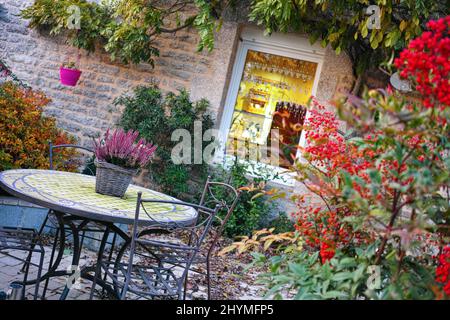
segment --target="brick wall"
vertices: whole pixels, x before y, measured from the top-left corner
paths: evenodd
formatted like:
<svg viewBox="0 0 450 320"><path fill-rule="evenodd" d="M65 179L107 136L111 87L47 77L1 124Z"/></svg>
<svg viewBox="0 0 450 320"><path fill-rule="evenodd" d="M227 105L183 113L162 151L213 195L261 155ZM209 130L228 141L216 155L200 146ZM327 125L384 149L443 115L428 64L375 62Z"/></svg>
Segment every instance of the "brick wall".
<svg viewBox="0 0 450 320"><path fill-rule="evenodd" d="M64 44L64 39L41 35L38 31L27 29L27 22L18 16L20 10L30 4L31 0L2 0L4 12L0 13L0 57L6 61L16 75L34 88L43 90L52 100L45 113L56 117L58 126L77 136L83 146L91 143L90 137L98 135L116 122L121 112L112 103L115 98L139 85L156 83L165 91L173 91L183 87L190 91L192 99L196 100L205 97L211 102L211 112L216 116L225 95L225 84L238 29L236 23L226 23L217 38L216 49L212 52L196 52L197 36L194 30L183 30L174 35L167 35L158 40L161 55L156 61L154 70L148 63L135 66L126 66L111 62L108 55L99 50L93 55L81 50L80 68L83 72L77 87L62 86L59 81L59 67L66 58L76 59L78 55L77 50Z"/></svg>

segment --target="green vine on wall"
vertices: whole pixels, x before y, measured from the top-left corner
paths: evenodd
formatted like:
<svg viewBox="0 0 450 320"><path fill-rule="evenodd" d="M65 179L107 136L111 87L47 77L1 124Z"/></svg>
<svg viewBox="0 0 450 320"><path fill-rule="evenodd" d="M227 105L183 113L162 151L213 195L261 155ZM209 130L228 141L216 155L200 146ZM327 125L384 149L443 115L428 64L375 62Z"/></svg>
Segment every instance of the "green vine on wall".
<svg viewBox="0 0 450 320"><path fill-rule="evenodd" d="M154 57L159 55L159 50L155 45L159 35L166 33L173 33L192 26L197 29L200 37L198 45L199 50L207 49L212 50L214 43L214 32L219 24L212 16L212 5L210 1L204 0L184 0L162 1L134 0L104 0L100 3L90 2L86 0L35 0L33 5L29 6L20 13L22 17L30 20L29 27L35 29L48 32L50 36L64 35L69 45L92 52L98 47L102 47L110 56L111 60L117 60L125 64L154 63ZM72 6L79 8L80 17L78 26L75 22L77 13Z"/></svg>

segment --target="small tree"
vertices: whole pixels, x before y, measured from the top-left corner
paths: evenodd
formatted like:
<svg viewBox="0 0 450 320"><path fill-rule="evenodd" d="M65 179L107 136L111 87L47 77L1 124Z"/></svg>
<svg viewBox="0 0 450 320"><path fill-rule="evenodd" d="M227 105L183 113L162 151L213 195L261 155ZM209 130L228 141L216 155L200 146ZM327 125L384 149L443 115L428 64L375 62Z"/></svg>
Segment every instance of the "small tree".
<svg viewBox="0 0 450 320"><path fill-rule="evenodd" d="M204 132L212 127L213 123L209 115L205 113L209 103L204 99L194 103L190 100L189 93L182 89L178 94L170 93L163 95L160 89L155 86L140 86L135 88L132 96L126 95L121 96L115 101L115 105L121 105L125 107L118 125L127 130L135 130L139 132L141 137L157 145L154 159L149 167L151 177L156 186L160 187L162 191L184 199L194 196L195 191L188 185L188 181L197 178L203 181L206 180L207 168L207 163L195 164L192 160L192 164L177 164L172 161L172 150L179 143L171 140L171 133L178 129L185 129L194 135L194 121L202 121L202 137ZM203 142L202 150L210 142Z"/></svg>

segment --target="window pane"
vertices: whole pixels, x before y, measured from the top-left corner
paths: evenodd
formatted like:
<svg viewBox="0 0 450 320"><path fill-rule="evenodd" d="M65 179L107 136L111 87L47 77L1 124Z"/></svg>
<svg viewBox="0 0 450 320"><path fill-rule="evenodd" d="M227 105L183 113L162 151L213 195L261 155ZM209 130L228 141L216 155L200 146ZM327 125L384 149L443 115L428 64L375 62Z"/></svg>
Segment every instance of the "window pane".
<svg viewBox="0 0 450 320"><path fill-rule="evenodd" d="M315 63L261 52L249 50L247 56L234 111L227 144L227 153L243 158L265 163L269 163L272 152L278 152L281 167L286 167L293 163L306 111L304 107L311 95L317 64ZM279 146L269 142L279 140Z"/></svg>

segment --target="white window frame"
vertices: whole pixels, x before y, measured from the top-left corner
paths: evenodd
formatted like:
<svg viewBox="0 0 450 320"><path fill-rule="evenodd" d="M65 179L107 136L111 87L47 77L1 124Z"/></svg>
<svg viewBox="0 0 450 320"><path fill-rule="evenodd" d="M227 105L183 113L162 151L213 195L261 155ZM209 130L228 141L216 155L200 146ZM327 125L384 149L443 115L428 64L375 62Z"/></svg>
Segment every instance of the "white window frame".
<svg viewBox="0 0 450 320"><path fill-rule="evenodd" d="M226 155L225 146L228 136L244 69L246 57L249 50L251 50L317 63L316 71L312 88L312 95L316 96L325 53L325 49L318 45L311 45L307 37L293 34L283 34L275 33L270 36L264 36L262 30L252 27L248 27L243 30L237 52L221 120L218 139L220 144L220 148L216 154L215 163L222 163L226 168L236 157L231 155ZM265 167L275 173L279 173L283 178L273 180L273 182L292 187L295 183L294 175L283 168L269 165L253 161L243 160L239 161ZM299 146L304 147L306 143L305 138L305 132L302 131L299 141ZM301 152L297 151L297 159L301 159ZM308 119L308 111L305 118Z"/></svg>

